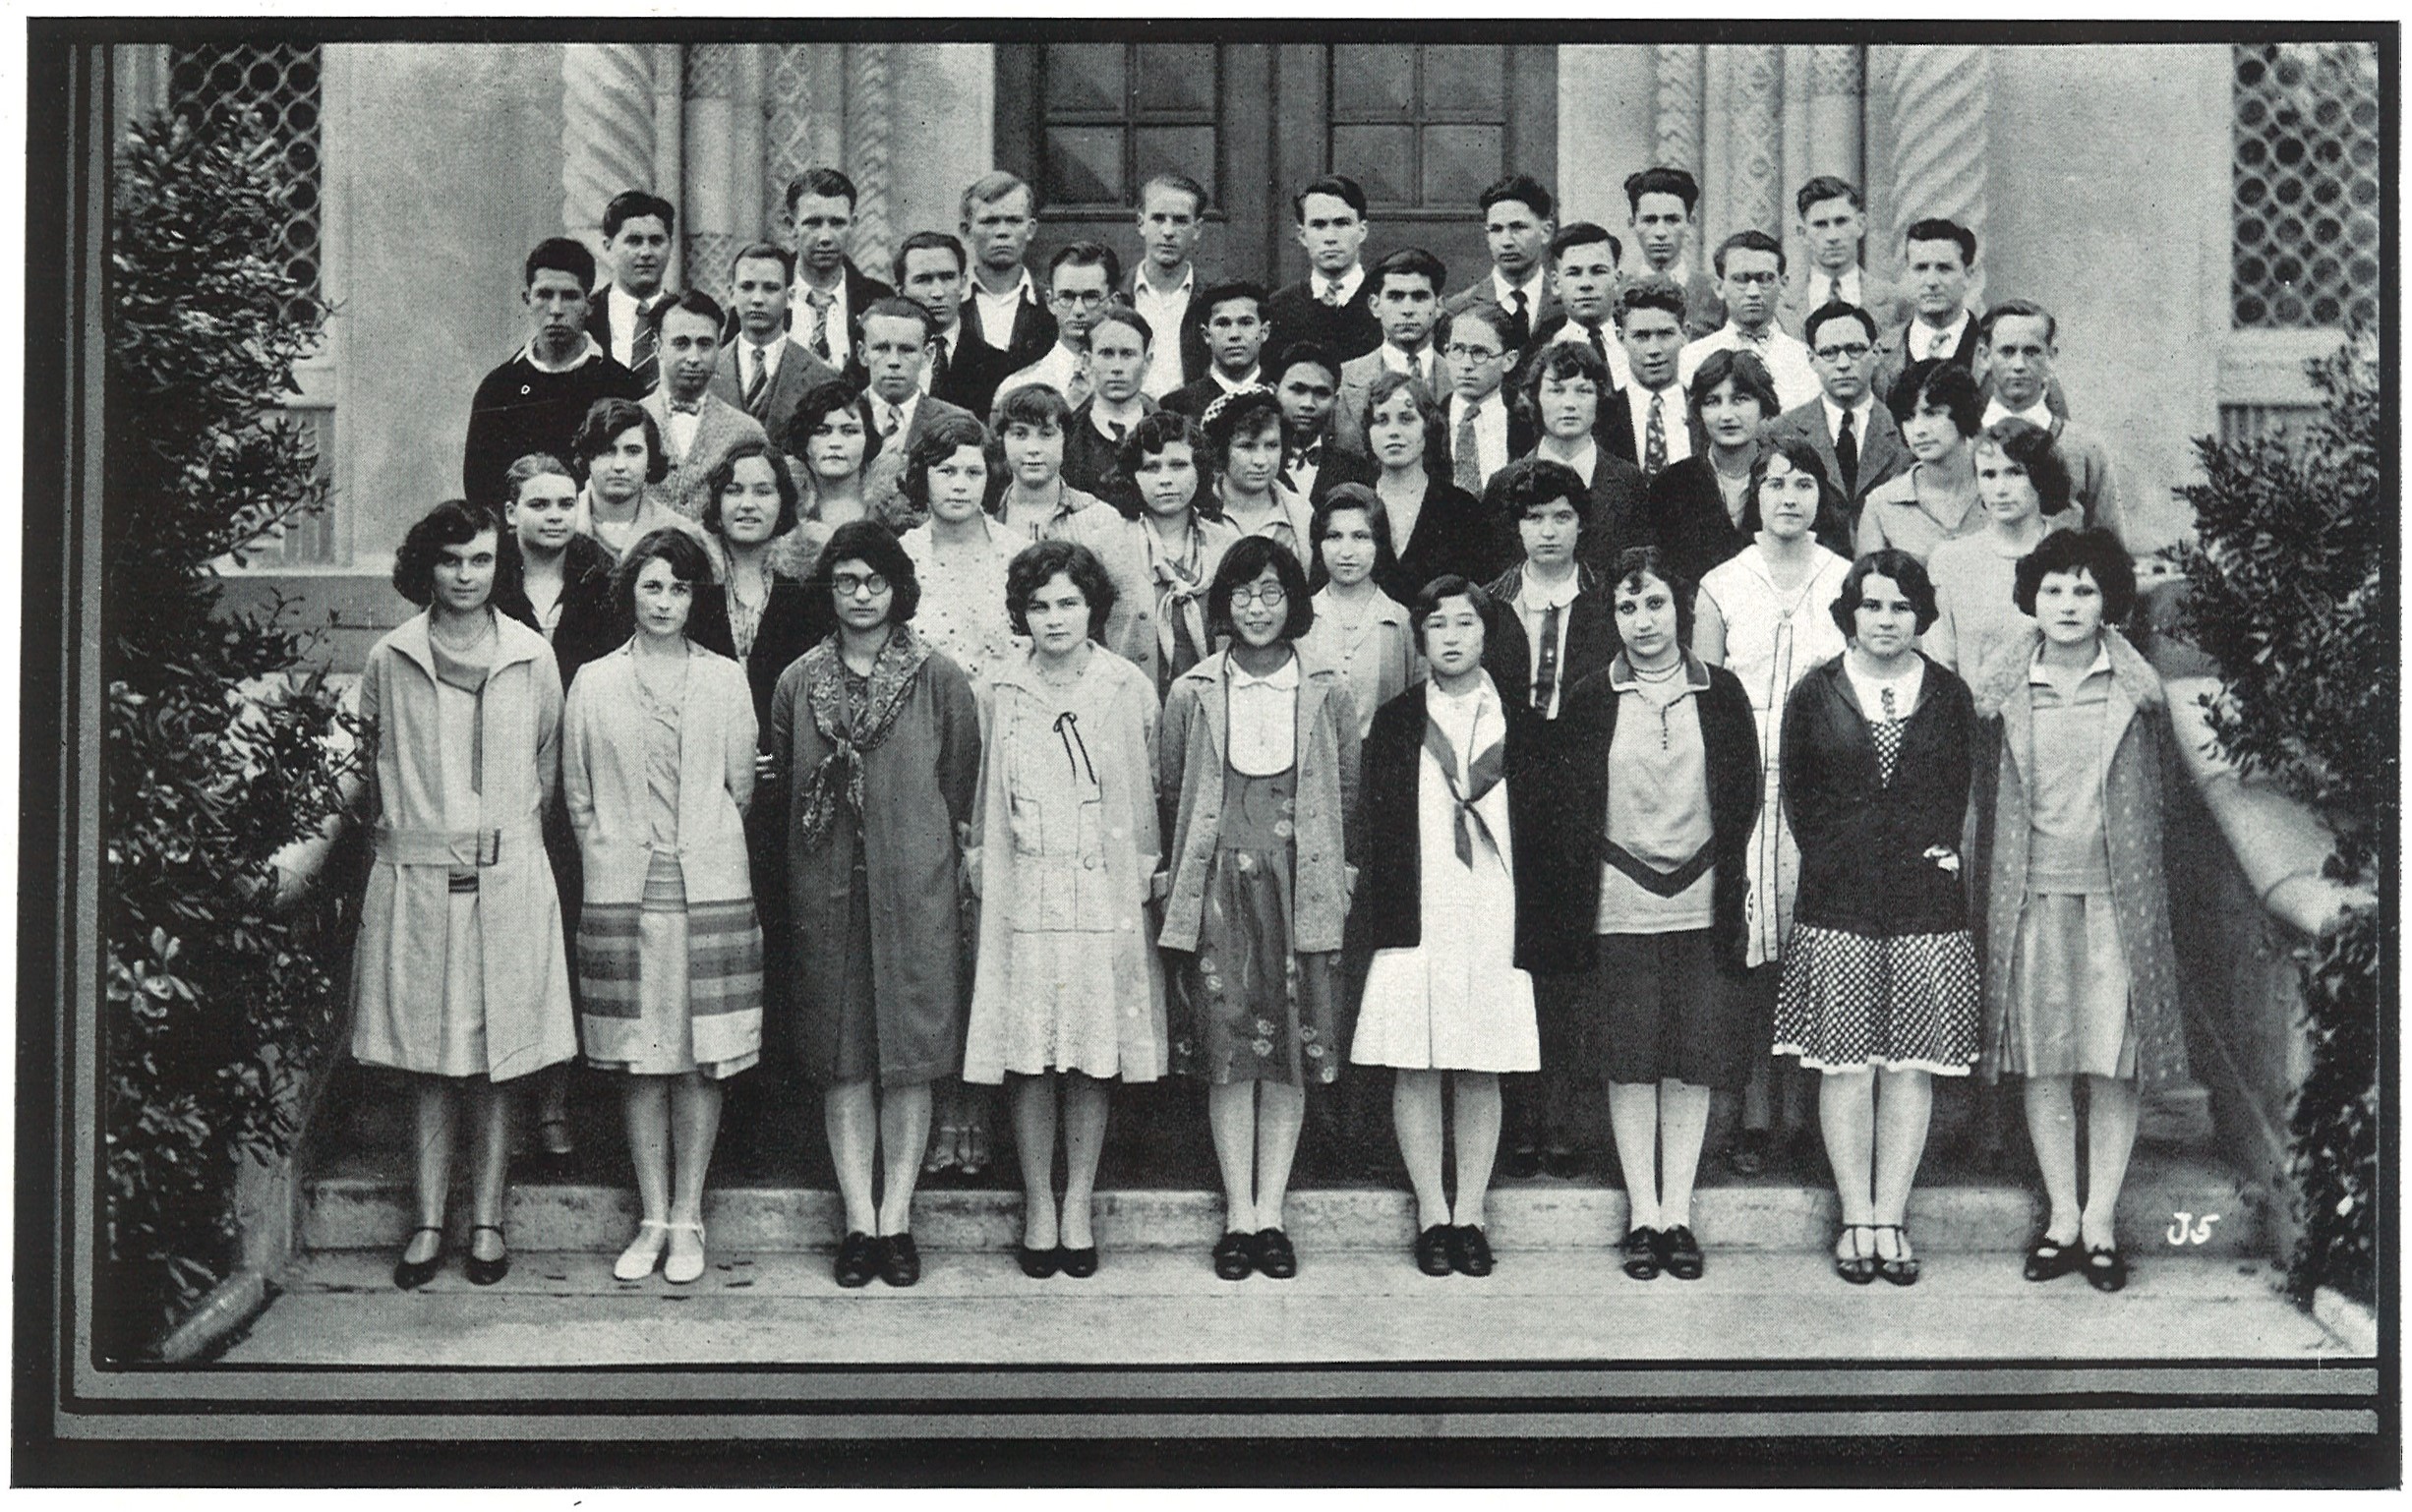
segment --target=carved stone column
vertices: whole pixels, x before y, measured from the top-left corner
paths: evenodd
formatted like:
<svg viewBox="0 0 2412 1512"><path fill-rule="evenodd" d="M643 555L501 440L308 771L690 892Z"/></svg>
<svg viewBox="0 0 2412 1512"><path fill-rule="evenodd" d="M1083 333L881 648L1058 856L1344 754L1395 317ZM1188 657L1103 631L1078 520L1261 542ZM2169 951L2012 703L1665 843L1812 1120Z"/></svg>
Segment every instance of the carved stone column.
<svg viewBox="0 0 2412 1512"><path fill-rule="evenodd" d="M648 49L652 62L654 140L654 161L650 183L654 192L668 198L683 216L686 198L683 181L682 48L678 43L654 44ZM673 236L665 268L665 288L683 288L683 261L679 239Z"/></svg>
<svg viewBox="0 0 2412 1512"><path fill-rule="evenodd" d="M1727 58L1724 114L1730 124L1721 174L1707 197L1716 211L1716 225L1703 227L1702 266L1708 267L1715 247L1728 235L1750 228L1781 236L1783 228L1782 49L1775 45L1738 45L1722 48Z"/></svg>
<svg viewBox="0 0 2412 1512"><path fill-rule="evenodd" d="M1653 165L1679 167L1699 174L1702 163L1704 47L1698 44L1662 44L1655 47L1656 98Z"/></svg>
<svg viewBox="0 0 2412 1512"><path fill-rule="evenodd" d="M793 241L783 223L785 187L794 176L814 165L838 165L841 161L844 87L841 46L828 43L788 43L766 47L763 145L764 229L775 239Z"/></svg>
<svg viewBox="0 0 2412 1512"><path fill-rule="evenodd" d="M891 157L892 43L855 43L848 46L845 117L846 168L857 191L852 251L857 263L876 273L887 268L892 244L889 213L894 178Z"/></svg>
<svg viewBox="0 0 2412 1512"><path fill-rule="evenodd" d="M683 182L685 197L680 205L680 243L686 274L683 285L721 298L727 293L728 261L745 234L759 197L739 195L735 182L745 154L737 142L736 120L741 116L734 98L741 46L723 43L698 43L687 46L683 69ZM758 129L753 148L757 174L759 170Z"/></svg>
<svg viewBox="0 0 2412 1512"><path fill-rule="evenodd" d="M1981 306L1985 267L1991 60L1988 48L1964 46L1904 46L1896 49L1890 85L1891 160L1887 177L1891 187L1891 246L1897 252L1905 229L1918 219L1946 217L1976 233L1979 259L1970 293L1971 303Z"/></svg>
<svg viewBox="0 0 2412 1512"><path fill-rule="evenodd" d="M612 196L630 188L650 188L656 181L656 143L652 60L645 44L572 44L562 48L563 116L562 221L566 233L599 243L602 212Z"/></svg>
<svg viewBox="0 0 2412 1512"><path fill-rule="evenodd" d="M1861 124L1865 103L1862 63L1864 49L1852 45L1818 45L1794 50L1809 54L1807 156L1803 178L1827 173L1860 186L1863 169L1861 150Z"/></svg>

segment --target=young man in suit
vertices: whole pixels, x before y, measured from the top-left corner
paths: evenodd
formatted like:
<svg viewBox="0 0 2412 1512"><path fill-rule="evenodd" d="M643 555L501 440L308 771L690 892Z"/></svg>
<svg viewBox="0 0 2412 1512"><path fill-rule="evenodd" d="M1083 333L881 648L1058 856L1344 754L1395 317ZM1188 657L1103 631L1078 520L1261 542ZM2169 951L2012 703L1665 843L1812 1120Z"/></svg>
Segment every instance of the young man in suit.
<svg viewBox="0 0 2412 1512"><path fill-rule="evenodd" d="M1451 317L1478 302L1496 305L1508 324L1503 333L1513 350L1527 350L1534 328L1559 314L1558 302L1550 289L1548 253L1556 230L1555 202L1549 190L1527 174L1509 173L1487 188L1479 199L1492 264L1487 277L1449 297L1444 308Z"/></svg>
<svg viewBox="0 0 2412 1512"><path fill-rule="evenodd" d="M2015 298L1992 306L1978 324L1980 352L1990 393L1980 424L1988 428L2004 418L2023 419L2049 433L2072 480L2072 497L2084 511L2086 526L2107 528L2124 537L2125 522L2105 446L2095 433L2068 419L2051 368L2057 357L2055 319L2042 305Z"/></svg>
<svg viewBox="0 0 2412 1512"><path fill-rule="evenodd" d="M1006 355L971 336L963 323L966 248L957 238L944 232L919 231L906 238L893 257L892 268L901 296L924 308L932 328L928 352L918 382L922 391L978 416L986 416L998 383L1007 374Z"/></svg>
<svg viewBox="0 0 2412 1512"><path fill-rule="evenodd" d="M1383 341L1375 351L1342 364L1332 434L1351 450L1367 450L1362 411L1373 381L1384 371L1404 373L1415 378L1429 399L1449 391L1450 381L1434 338L1446 275L1443 262L1422 248L1405 248L1382 259L1367 282L1372 306L1383 331Z"/></svg>
<svg viewBox="0 0 2412 1512"><path fill-rule="evenodd" d="M1623 352L1613 327L1616 299L1621 283L1618 268L1623 247L1606 228L1591 222L1573 222L1560 229L1551 240L1549 255L1552 289L1560 309L1535 328L1531 353L1557 341L1574 341L1588 346L1608 366L1615 387L1629 382Z"/></svg>
<svg viewBox="0 0 2412 1512"><path fill-rule="evenodd" d="M1640 468L1599 441L1600 416L1609 392L1605 366L1585 344L1559 342L1535 354L1525 367L1525 397L1540 430L1533 457L1562 465L1582 480L1587 493L1583 516L1583 559L1605 573L1625 547L1641 543L1647 488ZM1642 287L1673 290L1673 285L1658 281ZM1664 306L1652 305L1653 315L1665 315ZM1672 373L1672 346L1666 364Z"/></svg>
<svg viewBox="0 0 2412 1512"><path fill-rule="evenodd" d="M893 296L892 287L863 273L847 255L857 198L856 188L845 174L833 168L815 167L794 177L785 190L785 216L796 243L796 273L791 303L794 336L827 365L852 374L857 370L856 340L860 316L874 301Z"/></svg>
<svg viewBox="0 0 2412 1512"><path fill-rule="evenodd" d="M776 446L787 447L788 431L804 394L822 382L838 379L840 373L791 337L787 326L794 262L791 251L765 241L741 248L732 261L731 280L737 338L727 344L709 388L723 400L739 406L759 424Z"/></svg>
<svg viewBox="0 0 2412 1512"><path fill-rule="evenodd" d="M1261 358L1269 328L1263 317L1267 295L1260 284L1238 280L1210 287L1194 305L1198 317L1193 322L1208 361L1201 377L1162 398L1161 407L1198 419L1217 396L1263 381Z"/></svg>
<svg viewBox="0 0 2412 1512"><path fill-rule="evenodd" d="M1746 230L1728 237L1714 255L1713 264L1729 317L1724 327L1685 346L1678 359L1677 384L1686 394L1700 363L1713 352L1742 348L1758 356L1774 379L1781 407L1788 409L1814 399L1821 389L1805 343L1777 326L1774 318L1786 258L1782 245L1765 232Z"/></svg>
<svg viewBox="0 0 2412 1512"><path fill-rule="evenodd" d="M606 398L636 399L643 391L633 375L610 357L585 328L597 266L592 253L578 241L556 237L540 242L523 262L522 300L528 312L531 338L516 354L485 376L470 403L462 465L463 494L470 501L499 511L505 501L505 474L522 455L541 452L563 458L571 456L579 427L593 403Z"/></svg>
<svg viewBox="0 0 2412 1512"><path fill-rule="evenodd" d="M1326 348L1309 340L1286 344L1265 372L1281 407L1283 431L1283 460L1279 484L1311 504L1320 502L1333 487L1349 482L1373 485L1380 471L1367 455L1339 443L1330 432L1340 364Z"/></svg>
<svg viewBox="0 0 2412 1512"><path fill-rule="evenodd" d="M1612 394L1603 389L1599 405L1599 436L1611 453L1638 466L1645 482L1691 453L1687 406L1677 379L1685 322L1685 295L1672 280L1653 276L1627 283L1618 298L1618 328L1630 376L1629 384Z"/></svg>
<svg viewBox="0 0 2412 1512"><path fill-rule="evenodd" d="M1283 341L1316 341L1342 363L1372 351L1382 340L1382 329L1370 307L1366 272L1360 260L1367 233L1367 195L1353 178L1332 173L1312 181L1292 198L1298 240L1309 256L1310 277L1284 286L1273 294L1266 315Z"/></svg>
<svg viewBox="0 0 2412 1512"><path fill-rule="evenodd" d="M1033 381L1055 388L1075 409L1094 392L1088 346L1091 328L1111 302L1120 274L1119 260L1108 246L1092 241L1075 241L1059 249L1051 258L1048 272L1050 303L1054 311L1055 344L1033 363L1007 377L995 389L999 395Z"/></svg>
<svg viewBox="0 0 2412 1512"><path fill-rule="evenodd" d="M1094 391L1074 409L1065 430L1064 482L1131 512L1142 503L1136 483L1121 468L1121 442L1137 425L1158 406L1143 392L1152 347L1160 338L1144 317L1125 304L1108 304L1088 331L1088 352Z"/></svg>
<svg viewBox="0 0 2412 1512"><path fill-rule="evenodd" d="M1900 291L1865 269L1861 262L1865 222L1860 193L1842 178L1820 175L1805 182L1794 196L1799 229L1811 261L1784 285L1776 317L1785 332L1805 340L1804 320L1810 313L1829 302L1841 302L1866 310L1884 332L1897 328L1911 320L1912 305Z"/></svg>
<svg viewBox="0 0 2412 1512"><path fill-rule="evenodd" d="M1628 202L1630 226L1641 262L1635 276L1655 275L1673 280L1683 290L1690 320L1685 333L1696 338L1723 326L1727 316L1712 280L1691 265L1687 251L1701 190L1692 175L1680 169L1655 165L1628 176L1623 185Z"/></svg>
<svg viewBox="0 0 2412 1512"><path fill-rule="evenodd" d="M1181 173L1158 173L1140 188L1135 210L1143 256L1126 282L1125 301L1157 332L1142 391L1156 401L1204 376L1209 363L1204 338L1191 315L1198 285L1194 254L1210 203L1205 188Z"/></svg>
<svg viewBox="0 0 2412 1512"><path fill-rule="evenodd" d="M1528 418L1510 405L1504 383L1520 353L1505 340L1509 318L1496 306L1478 303L1450 317L1444 341L1451 382L1442 418L1449 450L1445 462L1428 458L1427 473L1437 473L1441 465L1458 488L1480 499L1493 477L1535 445L1538 435Z"/></svg>
<svg viewBox="0 0 2412 1512"><path fill-rule="evenodd" d="M871 304L861 318L861 344L867 382L857 408L867 432L880 437L880 449L864 476L865 512L901 531L918 522L921 513L903 499L901 485L912 445L939 420L970 416L966 410L923 392L921 380L930 345L932 321L926 308L911 300L891 295Z"/></svg>
<svg viewBox="0 0 2412 1512"><path fill-rule="evenodd" d="M1974 233L1947 219L1931 218L1913 222L1905 234L1904 266L1914 313L1909 323L1881 338L1872 384L1881 399L1912 362L1926 360L1949 361L1974 372L1978 340L1975 315L1966 303L1977 251Z"/></svg>
<svg viewBox="0 0 2412 1512"><path fill-rule="evenodd" d="M688 519L700 518L708 476L737 443L768 440L764 427L743 409L711 392L710 384L721 364L727 315L718 303L699 291L690 291L659 305L653 315L662 366L662 382L640 402L653 417L662 438L669 473L652 491L661 501Z"/></svg>
<svg viewBox="0 0 2412 1512"><path fill-rule="evenodd" d="M586 328L617 362L630 371L645 387L652 388L659 380L659 363L647 318L669 297L663 287L675 225L675 209L667 200L641 190L627 190L612 198L603 215L604 258L611 267L611 281L591 297Z"/></svg>
<svg viewBox="0 0 2412 1512"><path fill-rule="evenodd" d="M961 322L969 333L999 356L1001 371L1010 374L1038 360L1057 342L1057 319L1041 296L1025 261L1036 226L1034 190L1017 175L999 170L983 175L965 190L960 206L960 233L971 254L970 284Z"/></svg>
<svg viewBox="0 0 2412 1512"><path fill-rule="evenodd" d="M1818 451L1830 477L1848 501L1849 525L1855 536L1859 505L1870 491L1908 469L1912 459L1889 408L1878 402L1870 382L1877 337L1874 318L1854 306L1832 302L1812 313L1805 323L1821 385L1820 398L1788 411L1770 423L1763 435L1770 438L1789 434L1809 441Z"/></svg>

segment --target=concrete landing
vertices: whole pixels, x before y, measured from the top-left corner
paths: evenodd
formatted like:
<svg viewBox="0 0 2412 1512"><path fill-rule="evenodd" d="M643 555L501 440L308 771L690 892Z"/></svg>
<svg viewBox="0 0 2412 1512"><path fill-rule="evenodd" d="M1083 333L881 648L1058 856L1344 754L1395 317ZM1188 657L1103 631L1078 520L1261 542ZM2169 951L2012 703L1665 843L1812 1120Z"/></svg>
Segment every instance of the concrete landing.
<svg viewBox="0 0 2412 1512"><path fill-rule="evenodd" d="M718 1245L705 1279L691 1287L613 1281L608 1252L521 1253L501 1285L473 1288L454 1261L423 1292L393 1290L388 1251L313 1255L223 1360L247 1366L568 1367L728 1365L1058 1366L1663 1361L1696 1365L1719 1362L2256 1361L2282 1364L2353 1359L2347 1346L2276 1294L2274 1269L2256 1262L2199 1257L2140 1259L2124 1294L2096 1295L2078 1277L2027 1284L2013 1255L1928 1252L1919 1285L1852 1287L1832 1276L1819 1255L1710 1251L1707 1275L1698 1282L1629 1280L1606 1250L1549 1252L1500 1247L1499 1271L1487 1279L1422 1277L1405 1254L1326 1250L1302 1241L1302 1274L1291 1282L1216 1280L1203 1251L1106 1250L1100 1273L1086 1281L1024 1278L1008 1253L925 1253L925 1280L912 1290L838 1290L825 1255Z"/></svg>

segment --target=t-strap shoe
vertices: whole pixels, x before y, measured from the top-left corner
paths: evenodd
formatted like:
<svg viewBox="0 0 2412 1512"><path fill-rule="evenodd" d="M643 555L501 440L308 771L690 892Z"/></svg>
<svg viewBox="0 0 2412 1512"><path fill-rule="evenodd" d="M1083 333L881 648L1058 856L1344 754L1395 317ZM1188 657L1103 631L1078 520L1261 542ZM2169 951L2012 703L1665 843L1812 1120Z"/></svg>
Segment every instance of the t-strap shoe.
<svg viewBox="0 0 2412 1512"><path fill-rule="evenodd" d="M701 1223L673 1223L666 1225L670 1238L663 1269L664 1280L677 1285L691 1284L704 1274L706 1267L705 1231Z"/></svg>
<svg viewBox="0 0 2412 1512"><path fill-rule="evenodd" d="M668 1225L661 1221L645 1219L639 1221L637 1233L615 1263L613 1273L617 1280L627 1282L642 1280L651 1274L660 1260L667 1243Z"/></svg>

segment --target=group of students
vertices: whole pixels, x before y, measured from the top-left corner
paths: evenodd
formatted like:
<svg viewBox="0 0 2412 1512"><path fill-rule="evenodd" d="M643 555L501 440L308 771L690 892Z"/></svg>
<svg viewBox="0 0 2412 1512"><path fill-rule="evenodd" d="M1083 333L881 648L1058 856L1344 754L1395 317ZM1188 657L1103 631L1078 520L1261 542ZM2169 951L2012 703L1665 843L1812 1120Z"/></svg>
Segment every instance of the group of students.
<svg viewBox="0 0 2412 1512"><path fill-rule="evenodd" d="M705 1268L703 1195L726 1081L761 1059L766 1004L819 1089L845 1215L835 1278L909 1287L920 1276L911 1200L932 1154L933 1105L1009 1084L1030 1276L1093 1274L1093 1192L1113 1085L1186 1075L1204 1084L1226 1231L1211 1250L1216 1275L1295 1275L1283 1209L1311 1090L1385 1069L1426 1274L1489 1274L1485 1202L1503 1137L1516 1161L1562 1154L1584 1087L1602 1079L1629 1206L1622 1264L1636 1278L1700 1276L1692 1193L1714 1093L1757 1094L1771 1054L1820 1072L1819 1116L1844 1223L1833 1265L1846 1282L1917 1278L1904 1213L1923 1149L1933 1076L2025 1077L2027 1114L2051 1209L2025 1265L2115 1291L2127 1274L2112 1233L2142 1085L2184 1074L2159 842L2165 701L2117 626L2136 596L2105 472L2047 403L2048 362L2030 352L1984 371L1922 335L1874 411L1878 320L1835 277L1803 321L1820 395L1788 407L1770 359L1761 247L1729 244L1718 259L1727 323L1685 341L1695 291L1647 271L1622 283L1585 225L1554 230L1546 191L1519 176L1488 198L1497 298L1444 298L1439 262L1414 248L1326 281L1336 220L1362 243L1363 193L1320 179L1297 199L1315 310L1209 289L1178 338L1215 365L1158 404L1143 390L1180 373L1132 304L1114 303L1111 251L1068 247L1049 269L1061 372L1045 356L1001 379L982 420L934 396L971 338L931 312L1003 325L962 297L959 242L918 232L899 254L900 282L942 254L957 281L935 303L808 295L811 339L747 248L733 315L698 293L664 298L624 340L657 376L641 397L604 371L561 450L498 458L602 365L591 253L546 244L525 269L535 336L473 405L469 497L439 506L410 530L393 580L425 611L380 641L360 683L376 860L357 953L355 1055L417 1075L418 1219L395 1283L422 1285L441 1263L442 1225L461 1108L474 1122L472 1280L506 1268L502 1087L529 1073L560 1126L566 1061L620 1074L641 1221L615 1273L693 1281ZM790 194L802 260L843 176L800 178ZM1514 286L1504 247L1553 258L1554 315ZM1980 322L1988 349L2050 318L2015 302ZM1342 356L1351 302L1370 291L1381 345ZM1663 252L1663 176L1632 196ZM751 407L787 395L775 437Z"/></svg>

